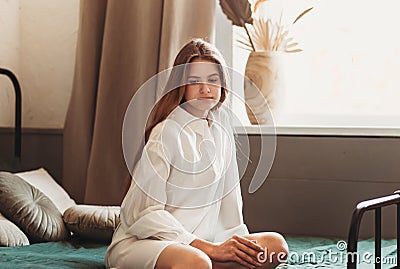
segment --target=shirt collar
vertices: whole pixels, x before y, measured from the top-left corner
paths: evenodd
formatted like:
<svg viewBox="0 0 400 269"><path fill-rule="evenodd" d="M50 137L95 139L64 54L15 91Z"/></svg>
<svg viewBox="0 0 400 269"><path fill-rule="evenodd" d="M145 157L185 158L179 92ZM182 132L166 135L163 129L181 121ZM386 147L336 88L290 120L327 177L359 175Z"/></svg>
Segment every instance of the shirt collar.
<svg viewBox="0 0 400 269"><path fill-rule="evenodd" d="M173 110L170 115L169 118L174 120L175 121L183 128L189 128L200 135L204 137L208 132L209 134L209 128L208 121L204 119L200 118L197 117L191 114L184 109L179 106ZM209 118L212 119L212 116ZM213 113L208 113L211 114Z"/></svg>

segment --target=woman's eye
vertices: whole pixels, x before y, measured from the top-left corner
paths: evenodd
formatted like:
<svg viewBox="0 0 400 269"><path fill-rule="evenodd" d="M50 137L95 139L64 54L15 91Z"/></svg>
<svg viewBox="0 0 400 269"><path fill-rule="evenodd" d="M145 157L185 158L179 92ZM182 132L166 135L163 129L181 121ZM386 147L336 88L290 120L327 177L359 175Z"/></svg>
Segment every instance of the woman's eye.
<svg viewBox="0 0 400 269"><path fill-rule="evenodd" d="M209 79L208 82L216 84L215 83L219 80L217 79Z"/></svg>
<svg viewBox="0 0 400 269"><path fill-rule="evenodd" d="M199 83L199 81L195 79L192 79L188 80L189 85L190 84L194 84Z"/></svg>

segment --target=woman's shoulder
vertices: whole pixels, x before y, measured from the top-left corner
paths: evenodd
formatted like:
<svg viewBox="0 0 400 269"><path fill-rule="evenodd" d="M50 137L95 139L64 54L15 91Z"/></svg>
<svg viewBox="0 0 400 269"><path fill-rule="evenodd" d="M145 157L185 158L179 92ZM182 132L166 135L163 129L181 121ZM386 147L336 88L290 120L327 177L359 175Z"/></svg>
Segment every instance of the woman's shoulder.
<svg viewBox="0 0 400 269"><path fill-rule="evenodd" d="M233 132L232 125L232 112L228 111L225 107L222 107L210 114L210 118L214 124L214 126L219 127L217 128L222 129L223 129L225 133L226 131Z"/></svg>
<svg viewBox="0 0 400 269"><path fill-rule="evenodd" d="M178 137L180 130L180 126L176 121L169 119L165 119L154 126L151 132L149 137L149 141L156 141L166 143L164 142L169 142L174 139L176 140Z"/></svg>
<svg viewBox="0 0 400 269"><path fill-rule="evenodd" d="M213 110L212 116L213 118L218 120L222 122L227 124L231 122L232 120L233 113L227 106L223 105L221 107L214 111Z"/></svg>

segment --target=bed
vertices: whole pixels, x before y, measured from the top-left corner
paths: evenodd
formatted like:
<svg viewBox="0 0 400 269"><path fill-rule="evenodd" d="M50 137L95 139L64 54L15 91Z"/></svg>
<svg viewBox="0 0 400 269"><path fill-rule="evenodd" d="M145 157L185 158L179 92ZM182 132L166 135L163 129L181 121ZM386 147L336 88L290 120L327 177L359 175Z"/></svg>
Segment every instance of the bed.
<svg viewBox="0 0 400 269"><path fill-rule="evenodd" d="M347 264L346 260L347 254L346 248L347 244L344 239L332 239L316 237L288 237L287 240L289 245L290 251L287 263L288 265L282 268L346 268ZM362 269L375 268L375 264L373 262L373 256L369 255L374 253L374 239L368 239L366 240L361 240L358 245L359 247L358 252L360 256L360 262L357 266ZM385 262L382 266L382 268L393 268L396 264L396 240L382 240L382 256Z"/></svg>
<svg viewBox="0 0 400 269"><path fill-rule="evenodd" d="M104 268L104 258L106 250L111 240L112 235L119 222L119 215L120 207L77 204L51 176L45 169L41 168L32 171L13 173L0 171L0 268Z"/></svg>
<svg viewBox="0 0 400 269"><path fill-rule="evenodd" d="M0 248L0 268L104 268L104 256L108 245L98 244L73 243L65 242L53 242L33 244L28 246L16 247ZM342 239L331 239L316 237L286 237L289 246L290 252L287 264L281 267L289 269L294 268L298 269L309 268L346 268L346 250L342 249L344 245ZM396 240L382 240L382 256L385 260L381 268L393 268L396 264ZM358 250L361 257L367 253L374 253L374 239L370 239L360 241ZM366 255L366 259L363 259L357 267L364 269L375 268L373 257Z"/></svg>
<svg viewBox="0 0 400 269"><path fill-rule="evenodd" d="M73 235L65 240L54 242L31 243L30 245L11 247L0 247L0 268L104 268L104 256L110 239L119 219L119 207L106 207L108 211L104 212L98 206L74 205L73 201L68 201L69 197L60 200L52 196L51 199L57 201L59 211L63 213L63 220ZM396 193L387 196L361 202L355 208L348 238L297 237L291 236L286 236L290 251L286 264L281 268L363 268L396 268L398 253L398 239L382 240L380 236L380 213L376 214L376 238L358 241L358 232L363 214L369 210L375 210L379 213L382 206L399 205L400 199L400 194ZM24 180L15 178L18 175L25 178L25 180L33 182L35 178L42 178L49 177L42 168L35 171L15 174L0 172L0 211L5 214L3 205L9 198L4 199L4 189L8 188L4 183L4 174L13 177L7 182L15 182L19 184ZM349 262L348 253L356 253L358 258L355 262ZM43 184L47 187L53 183L47 180ZM375 257L379 257L380 263L375 265ZM49 195L55 195L54 187ZM23 229L26 234L33 231ZM2 236L0 220L0 240ZM102 243L93 243L100 240ZM111 221L109 216L114 216ZM14 208L9 212L15 212ZM110 214L110 209L114 210Z"/></svg>
<svg viewBox="0 0 400 269"><path fill-rule="evenodd" d="M74 242L60 241L62 242L55 242L39 243L26 246L0 248L0 268L33 268L58 268L62 269L67 268L84 269L105 268L104 263L104 256L106 251L107 245L103 244L89 244L81 242L78 243Z"/></svg>

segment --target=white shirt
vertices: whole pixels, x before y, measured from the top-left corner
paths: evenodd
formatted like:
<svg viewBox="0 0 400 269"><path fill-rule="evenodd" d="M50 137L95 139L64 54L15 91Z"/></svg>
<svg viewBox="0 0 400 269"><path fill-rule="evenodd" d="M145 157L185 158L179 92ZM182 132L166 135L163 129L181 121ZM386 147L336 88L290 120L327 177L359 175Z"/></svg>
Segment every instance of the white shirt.
<svg viewBox="0 0 400 269"><path fill-rule="evenodd" d="M236 234L243 235L249 232L243 221L242 210L242 201L236 157L235 145L231 128L222 107L213 113L213 120L210 127L207 120L195 117L178 106L167 119L154 127L140 159L133 172L131 185L121 205L120 223L115 232L109 249L127 238L139 240L144 239L150 239L174 241L186 244L190 244L194 239L199 238L212 242L222 242Z"/></svg>

